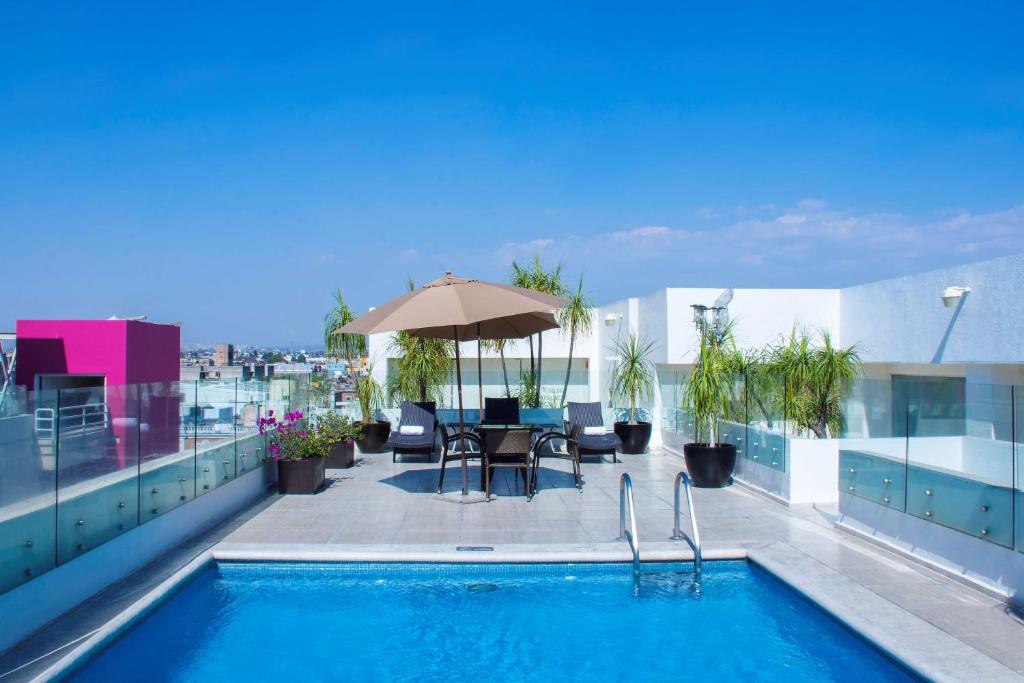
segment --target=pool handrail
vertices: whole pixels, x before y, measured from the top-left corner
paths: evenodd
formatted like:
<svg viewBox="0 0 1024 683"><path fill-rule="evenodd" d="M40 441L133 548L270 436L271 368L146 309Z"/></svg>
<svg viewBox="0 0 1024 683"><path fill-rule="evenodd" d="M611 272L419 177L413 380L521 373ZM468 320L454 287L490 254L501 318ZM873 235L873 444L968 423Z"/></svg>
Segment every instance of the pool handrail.
<svg viewBox="0 0 1024 683"><path fill-rule="evenodd" d="M640 573L640 562L639 541L636 524L636 516L631 479L628 473L623 473L620 478L620 531L619 540L627 540L632 551L634 576L638 577ZM626 517L628 511L629 517L629 530L626 526Z"/></svg>
<svg viewBox="0 0 1024 683"><path fill-rule="evenodd" d="M675 476L674 487L674 524L672 540L685 540L690 546L694 554L694 562L695 576L700 579L702 568L702 556L701 543L689 476L685 471L681 471ZM691 528L690 537L683 533L680 524L680 489L685 489Z"/></svg>

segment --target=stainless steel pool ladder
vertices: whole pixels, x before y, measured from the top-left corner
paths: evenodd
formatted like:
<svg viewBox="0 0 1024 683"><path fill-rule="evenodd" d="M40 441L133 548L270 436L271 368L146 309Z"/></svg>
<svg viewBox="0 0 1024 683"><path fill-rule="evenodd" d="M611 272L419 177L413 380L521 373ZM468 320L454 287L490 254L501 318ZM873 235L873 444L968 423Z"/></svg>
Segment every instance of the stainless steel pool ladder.
<svg viewBox="0 0 1024 683"><path fill-rule="evenodd" d="M620 531L619 540L626 540L629 544L632 552L633 560L634 578L638 577L640 573L639 539L637 534L636 517L631 479L628 473L623 473L620 478ZM626 521L627 511L629 518L629 527L627 530Z"/></svg>
<svg viewBox="0 0 1024 683"><path fill-rule="evenodd" d="M689 477L686 472L680 472L675 476L674 487L674 524L672 540L686 540L694 554L694 567L696 580L700 580L702 568L702 561L701 542ZM691 528L690 537L683 533L680 524L680 495L681 491L685 489Z"/></svg>

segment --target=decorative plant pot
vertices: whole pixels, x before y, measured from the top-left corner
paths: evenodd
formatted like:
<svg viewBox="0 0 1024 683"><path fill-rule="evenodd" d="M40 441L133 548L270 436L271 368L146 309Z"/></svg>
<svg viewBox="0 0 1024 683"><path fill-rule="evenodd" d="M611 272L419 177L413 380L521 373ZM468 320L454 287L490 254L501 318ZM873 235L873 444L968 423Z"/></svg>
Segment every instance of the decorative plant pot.
<svg viewBox="0 0 1024 683"><path fill-rule="evenodd" d="M737 453L736 446L732 444L722 444L715 446L704 444L689 443L684 445L684 457L687 471L695 486L705 488L719 488L732 484L732 476L735 468Z"/></svg>
<svg viewBox="0 0 1024 683"><path fill-rule="evenodd" d="M342 469L352 467L354 463L354 441L344 441L333 445L330 453L326 459L326 468L333 469Z"/></svg>
<svg viewBox="0 0 1024 683"><path fill-rule="evenodd" d="M627 454L640 454L646 451L652 435L652 424L649 422L639 422L636 424L630 424L627 422L614 422L614 432L619 438L621 442L621 447L620 452Z"/></svg>
<svg viewBox="0 0 1024 683"><path fill-rule="evenodd" d="M318 492L325 482L325 458L318 457L304 460L281 460L277 462L278 468L278 491L282 494L314 494Z"/></svg>
<svg viewBox="0 0 1024 683"><path fill-rule="evenodd" d="M391 423L387 421L377 421L369 423L362 423L363 436L356 443L361 453L377 453L383 451L391 432Z"/></svg>

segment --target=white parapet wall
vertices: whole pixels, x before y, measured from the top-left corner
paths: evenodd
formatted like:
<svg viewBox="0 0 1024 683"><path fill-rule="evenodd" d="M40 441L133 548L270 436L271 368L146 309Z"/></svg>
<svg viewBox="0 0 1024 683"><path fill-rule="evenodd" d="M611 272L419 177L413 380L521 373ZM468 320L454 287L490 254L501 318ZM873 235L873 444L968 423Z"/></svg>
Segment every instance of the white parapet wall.
<svg viewBox="0 0 1024 683"><path fill-rule="evenodd" d="M838 502L838 476L839 448L837 439L803 439L787 438L785 471L742 457L737 459L736 479L742 483L764 492L789 505L827 504Z"/></svg>
<svg viewBox="0 0 1024 683"><path fill-rule="evenodd" d="M276 481L276 464L270 460L259 467L201 496L148 521L0 596L0 652L11 647L43 626L112 584L124 578L184 541L206 531L248 507L267 495L268 490Z"/></svg>

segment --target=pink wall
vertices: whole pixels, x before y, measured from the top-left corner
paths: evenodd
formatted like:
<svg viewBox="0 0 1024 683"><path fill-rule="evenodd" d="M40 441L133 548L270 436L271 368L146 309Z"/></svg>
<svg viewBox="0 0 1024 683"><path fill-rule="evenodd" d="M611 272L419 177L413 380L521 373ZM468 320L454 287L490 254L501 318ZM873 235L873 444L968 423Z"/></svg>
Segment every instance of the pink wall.
<svg viewBox="0 0 1024 683"><path fill-rule="evenodd" d="M132 453L141 451L142 456L176 451L179 433L179 400L176 386L166 386L120 389L119 385L178 382L179 376L180 330L179 326L120 320L18 320L16 326L17 359L16 383L34 391L37 374L99 374L106 378L107 394L106 399L113 422L112 430L117 439L117 455L122 467L135 459ZM115 418L138 418L147 428L142 433L124 425ZM136 450L138 434L142 434L142 446Z"/></svg>
<svg viewBox="0 0 1024 683"><path fill-rule="evenodd" d="M136 321L76 320L18 320L16 328L18 356L16 382L33 390L36 375L49 373L104 374L108 386L149 382L169 382L179 380L180 327Z"/></svg>

